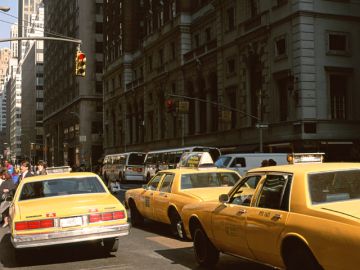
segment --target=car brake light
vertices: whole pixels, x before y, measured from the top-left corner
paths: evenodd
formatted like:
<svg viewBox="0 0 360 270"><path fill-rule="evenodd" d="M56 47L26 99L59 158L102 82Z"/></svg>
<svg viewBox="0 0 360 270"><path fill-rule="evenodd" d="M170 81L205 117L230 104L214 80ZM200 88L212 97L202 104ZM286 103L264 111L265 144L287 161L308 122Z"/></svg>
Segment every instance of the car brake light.
<svg viewBox="0 0 360 270"><path fill-rule="evenodd" d="M101 221L101 214L91 214L89 217L89 221L90 223L97 222Z"/></svg>
<svg viewBox="0 0 360 270"><path fill-rule="evenodd" d="M106 221L111 220L113 219L113 215L110 211L110 213L103 213L102 216L102 221Z"/></svg>
<svg viewBox="0 0 360 270"><path fill-rule="evenodd" d="M125 212L123 211L117 211L115 212L110 212L93 214L89 215L89 222L92 223L102 221L107 221L120 219L124 219L125 217Z"/></svg>
<svg viewBox="0 0 360 270"><path fill-rule="evenodd" d="M54 220L52 219L47 219L45 220L36 220L32 221L16 222L15 225L15 230L19 231L22 230L36 229L49 228L54 227Z"/></svg>
<svg viewBox="0 0 360 270"><path fill-rule="evenodd" d="M27 223L28 222L16 222L15 225L15 230L26 230L28 228Z"/></svg>
<svg viewBox="0 0 360 270"><path fill-rule="evenodd" d="M124 219L125 217L125 212L123 211L116 211L118 212L113 212L113 218L116 219Z"/></svg>

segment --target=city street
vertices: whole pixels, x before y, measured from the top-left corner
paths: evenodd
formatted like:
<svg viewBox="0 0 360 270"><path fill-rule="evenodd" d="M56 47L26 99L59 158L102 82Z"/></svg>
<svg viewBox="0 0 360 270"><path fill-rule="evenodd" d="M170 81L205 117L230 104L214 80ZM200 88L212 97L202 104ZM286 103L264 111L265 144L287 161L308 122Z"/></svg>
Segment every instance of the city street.
<svg viewBox="0 0 360 270"><path fill-rule="evenodd" d="M132 228L129 236L123 237L121 239L119 250L114 254L105 254L98 245L88 245L82 244L45 248L34 249L27 252L21 261L16 261L10 239L9 228L0 228L0 269L93 269L199 269L195 261L192 246L192 242L175 240L171 235L168 226L152 222L147 222L143 228ZM221 255L219 263L214 269L232 269L265 270L269 268L251 263L242 261L240 259L225 255ZM124 192L121 192L118 197L122 201Z"/></svg>

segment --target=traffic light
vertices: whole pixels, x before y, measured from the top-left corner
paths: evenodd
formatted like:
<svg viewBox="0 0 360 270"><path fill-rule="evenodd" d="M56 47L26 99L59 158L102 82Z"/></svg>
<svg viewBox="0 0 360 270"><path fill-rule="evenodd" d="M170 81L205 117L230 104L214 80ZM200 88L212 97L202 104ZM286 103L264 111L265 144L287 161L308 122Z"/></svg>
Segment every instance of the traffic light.
<svg viewBox="0 0 360 270"><path fill-rule="evenodd" d="M80 51L77 51L77 52L75 60L75 74L76 76L80 76L84 77L86 72L86 57L84 53Z"/></svg>
<svg viewBox="0 0 360 270"><path fill-rule="evenodd" d="M167 112L170 113L170 112L174 112L176 108L176 104L175 104L174 100L171 99L167 99L165 102Z"/></svg>

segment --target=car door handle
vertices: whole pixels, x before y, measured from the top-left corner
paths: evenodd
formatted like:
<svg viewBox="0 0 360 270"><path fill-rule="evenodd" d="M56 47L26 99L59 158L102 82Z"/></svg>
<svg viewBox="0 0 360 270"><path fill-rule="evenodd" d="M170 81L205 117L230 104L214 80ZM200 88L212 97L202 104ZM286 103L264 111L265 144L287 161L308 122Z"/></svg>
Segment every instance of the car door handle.
<svg viewBox="0 0 360 270"><path fill-rule="evenodd" d="M237 213L237 215L241 215L246 213L247 211L244 209L240 209Z"/></svg>
<svg viewBox="0 0 360 270"><path fill-rule="evenodd" d="M282 215L280 214L275 214L271 219L271 220L276 221L281 219L282 217Z"/></svg>

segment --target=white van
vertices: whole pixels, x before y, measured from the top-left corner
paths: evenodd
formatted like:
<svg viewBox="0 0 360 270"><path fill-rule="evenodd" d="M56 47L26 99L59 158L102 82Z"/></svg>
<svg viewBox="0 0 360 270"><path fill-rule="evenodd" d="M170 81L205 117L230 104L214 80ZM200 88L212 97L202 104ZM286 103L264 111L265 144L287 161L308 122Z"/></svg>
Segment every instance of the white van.
<svg viewBox="0 0 360 270"><path fill-rule="evenodd" d="M281 165L288 164L288 159L287 161L288 153L235 153L233 154L228 154L220 156L215 163L216 166L222 168L226 168L235 170L240 173L241 176L244 176L247 172L249 170L257 167L261 167L263 161L268 161L271 159L276 162L276 165ZM268 166L272 166L269 163Z"/></svg>

